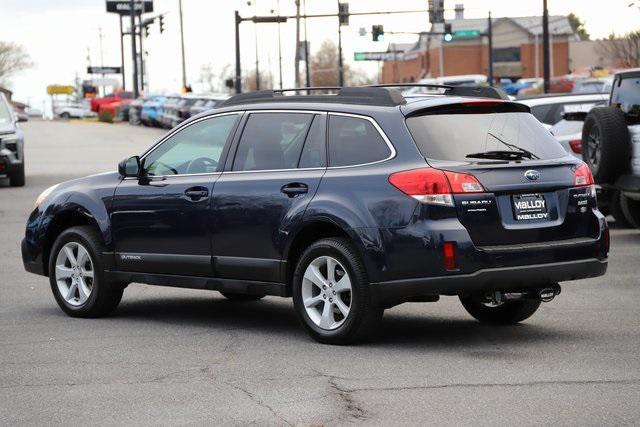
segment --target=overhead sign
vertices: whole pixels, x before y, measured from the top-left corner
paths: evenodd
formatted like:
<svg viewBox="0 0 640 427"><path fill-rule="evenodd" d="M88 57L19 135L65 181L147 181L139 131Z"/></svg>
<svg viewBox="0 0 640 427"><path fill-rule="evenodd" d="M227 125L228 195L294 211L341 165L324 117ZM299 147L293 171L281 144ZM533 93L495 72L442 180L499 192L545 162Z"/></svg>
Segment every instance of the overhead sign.
<svg viewBox="0 0 640 427"><path fill-rule="evenodd" d="M121 73L121 67L117 66L111 66L113 67L105 66L88 66L87 69L87 73L90 74L117 74Z"/></svg>
<svg viewBox="0 0 640 427"><path fill-rule="evenodd" d="M130 15L131 6L130 1L124 0L106 0L106 8L107 12L113 13L117 13L123 15ZM153 0L147 0L141 1L139 0L134 0L134 9L137 14L153 12Z"/></svg>
<svg viewBox="0 0 640 427"><path fill-rule="evenodd" d="M404 60L404 54L401 52L354 52L354 61L383 61Z"/></svg>
<svg viewBox="0 0 640 427"><path fill-rule="evenodd" d="M47 86L47 94L51 95L64 94L69 95L73 94L75 90L73 86L67 85L51 85Z"/></svg>
<svg viewBox="0 0 640 427"><path fill-rule="evenodd" d="M451 35L450 39L447 39L445 34L444 41L453 41L462 39L466 39L477 38L481 36L481 34L480 30L457 30L459 31L454 31L450 33Z"/></svg>

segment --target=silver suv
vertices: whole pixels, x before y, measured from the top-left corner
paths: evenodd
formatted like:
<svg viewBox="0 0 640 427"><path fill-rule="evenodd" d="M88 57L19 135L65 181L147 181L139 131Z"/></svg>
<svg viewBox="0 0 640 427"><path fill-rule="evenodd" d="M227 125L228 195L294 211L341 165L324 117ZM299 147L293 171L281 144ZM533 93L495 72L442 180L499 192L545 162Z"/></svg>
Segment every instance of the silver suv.
<svg viewBox="0 0 640 427"><path fill-rule="evenodd" d="M0 176L5 176L9 178L11 186L24 186L25 182L24 149L24 140L22 130L17 126L17 122L21 120L14 112L12 107L4 95L0 92Z"/></svg>

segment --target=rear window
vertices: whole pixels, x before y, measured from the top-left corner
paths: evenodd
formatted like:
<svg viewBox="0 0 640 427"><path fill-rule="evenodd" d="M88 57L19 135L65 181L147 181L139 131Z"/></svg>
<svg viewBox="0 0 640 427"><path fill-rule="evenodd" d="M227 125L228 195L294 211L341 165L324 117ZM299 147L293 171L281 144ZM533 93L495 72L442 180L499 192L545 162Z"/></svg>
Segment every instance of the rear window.
<svg viewBox="0 0 640 427"><path fill-rule="evenodd" d="M331 115L329 119L329 152L330 166L346 166L366 164L384 160L391 155L391 151L380 134L371 122L366 119L339 115Z"/></svg>
<svg viewBox="0 0 640 427"><path fill-rule="evenodd" d="M490 151L523 151L532 153L535 160L557 158L565 156L565 151L549 132L530 113L508 113L462 114L444 114L416 116L407 119L407 125L419 149L426 159L467 162L471 161L496 161L467 156ZM523 161L530 160L523 157Z"/></svg>
<svg viewBox="0 0 640 427"><path fill-rule="evenodd" d="M628 77L621 79L619 78L614 82L613 91L611 98L611 105L619 105L625 113L640 114L640 77Z"/></svg>

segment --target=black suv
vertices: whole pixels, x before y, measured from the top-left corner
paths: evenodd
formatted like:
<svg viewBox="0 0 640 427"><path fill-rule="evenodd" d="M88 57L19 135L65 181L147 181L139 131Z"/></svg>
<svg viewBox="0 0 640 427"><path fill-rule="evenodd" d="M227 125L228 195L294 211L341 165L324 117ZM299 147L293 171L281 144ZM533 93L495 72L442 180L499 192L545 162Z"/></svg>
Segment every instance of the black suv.
<svg viewBox="0 0 640 427"><path fill-rule="evenodd" d="M65 182L44 191L28 221L22 252L26 270L48 276L58 305L72 317L104 316L116 308L127 285L131 282L214 290L235 301L255 300L267 295L291 297L302 323L314 338L325 343L348 343L365 336L381 318L384 309L409 301L437 301L440 295L458 295L469 313L482 322L515 323L530 317L541 304L560 293L558 282L602 275L606 272L609 240L607 222L597 209L592 176L586 164L567 154L524 105L501 99L490 89L443 87L444 93L405 99L397 89L382 87L343 88L333 94L300 95L269 91L237 95L213 110L194 117L174 129L144 153L121 162L118 171Z"/></svg>

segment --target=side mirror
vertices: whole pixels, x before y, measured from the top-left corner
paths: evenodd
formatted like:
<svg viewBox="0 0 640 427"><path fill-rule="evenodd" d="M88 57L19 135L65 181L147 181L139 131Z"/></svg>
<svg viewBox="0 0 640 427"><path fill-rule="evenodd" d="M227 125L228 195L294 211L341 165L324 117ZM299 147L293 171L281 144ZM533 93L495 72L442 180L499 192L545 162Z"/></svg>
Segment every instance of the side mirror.
<svg viewBox="0 0 640 427"><path fill-rule="evenodd" d="M141 161L139 156L132 156L120 162L118 166L118 171L120 175L125 178L128 177L140 177L142 172L142 168Z"/></svg>

